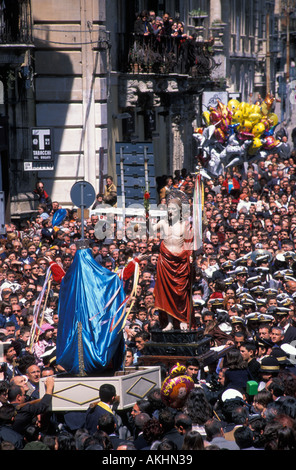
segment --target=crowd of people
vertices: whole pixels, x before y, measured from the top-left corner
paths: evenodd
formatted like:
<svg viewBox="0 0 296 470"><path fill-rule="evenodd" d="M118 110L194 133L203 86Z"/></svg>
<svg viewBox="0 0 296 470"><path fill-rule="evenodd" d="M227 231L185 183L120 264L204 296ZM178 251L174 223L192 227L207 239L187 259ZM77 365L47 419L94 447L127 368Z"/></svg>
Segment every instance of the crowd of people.
<svg viewBox="0 0 296 470"><path fill-rule="evenodd" d="M170 37L181 37L185 39L189 37L184 31L184 23L178 20L174 20L168 12L164 12L162 17L156 15L155 11L152 10L150 11L143 10L138 16L134 24L134 30L135 34L141 34L146 36L153 35L156 39L160 39L161 36Z"/></svg>
<svg viewBox="0 0 296 470"><path fill-rule="evenodd" d="M63 207L47 194L42 180L37 182L35 190L38 209L29 220L6 224L6 232L0 240L0 345L3 350L0 387L0 450L7 450L184 450L294 450L296 445L296 346L296 253L296 151L292 147L286 160L273 153L263 162L225 171L216 178L204 178L203 244L197 252L191 253L192 269L192 331L187 324L187 332L196 332L199 338L208 340L207 354L189 356L182 364L185 376L190 376L195 386L184 395L182 403L175 408L164 402L161 388L153 388L144 400L139 400L127 411L118 409L115 388L107 382L100 388L100 404L82 412L51 412L51 406L55 377L67 372L56 362L55 347L59 323L58 309L60 282L53 281L43 306L42 319L37 330L35 326L34 309L44 285L47 271L52 261L60 265L65 273L71 266L82 232L78 210L66 210L67 214L58 227L52 224L54 214ZM123 367L136 368L149 358L145 351L155 332L163 331L160 313L154 305L154 292L161 238L150 238L145 231L132 231L132 218L126 217L125 224L114 219L113 238L97 239L99 215L96 211L103 199L100 194L83 229L93 257L99 264L119 275L131 260L137 260L139 267L139 282L123 332L126 348ZM164 209L167 195L174 189L183 192L192 206L195 175L183 169L170 176L165 174L159 188L159 201ZM162 380L169 376L170 370L167 362L160 362ZM45 381L45 393L40 399L38 386L42 377ZM116 189L112 186L113 204ZM283 128L281 138L287 139Z"/></svg>
<svg viewBox="0 0 296 470"><path fill-rule="evenodd" d="M162 64L167 72L188 73L192 67L197 65L201 61L205 71L208 64L204 56L210 56L214 42L212 37L207 40L198 41L196 32L187 33L184 22L177 18L173 18L170 13L166 11L160 16L156 15L154 10L143 10L137 15L133 29L129 60L132 63L137 63L142 66L151 66L156 72Z"/></svg>

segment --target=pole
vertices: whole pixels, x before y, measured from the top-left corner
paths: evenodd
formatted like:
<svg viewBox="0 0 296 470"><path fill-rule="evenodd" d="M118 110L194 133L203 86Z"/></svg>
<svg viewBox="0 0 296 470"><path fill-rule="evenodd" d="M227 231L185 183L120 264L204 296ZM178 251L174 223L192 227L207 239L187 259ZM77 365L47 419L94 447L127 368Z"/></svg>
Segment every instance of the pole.
<svg viewBox="0 0 296 470"><path fill-rule="evenodd" d="M78 343L78 351L79 371L79 376L81 377L86 375L84 368L84 363L83 348L83 344L82 331L83 329L81 321L80 323L79 321L77 325Z"/></svg>
<svg viewBox="0 0 296 470"><path fill-rule="evenodd" d="M125 196L124 177L124 168L123 164L124 162L123 151L123 147L120 147L120 165L121 181L122 207L122 215L123 219L122 224L123 222L123 228L125 225Z"/></svg>
<svg viewBox="0 0 296 470"><path fill-rule="evenodd" d="M84 183L82 182L80 183L81 195L81 207L80 205L81 211L81 239L84 240L84 210L83 191L83 187Z"/></svg>
<svg viewBox="0 0 296 470"><path fill-rule="evenodd" d="M270 17L269 4L267 4L266 26L266 94L270 94Z"/></svg>
<svg viewBox="0 0 296 470"><path fill-rule="evenodd" d="M288 85L290 78L290 0L287 0L286 22L286 33L287 37L286 44L286 82Z"/></svg>
<svg viewBox="0 0 296 470"><path fill-rule="evenodd" d="M149 188L148 169L148 164L147 151L147 147L144 147L144 161L145 181L145 192L148 193L149 193ZM148 203L147 203L145 211L146 232L147 241L148 243L149 235L149 210Z"/></svg>
<svg viewBox="0 0 296 470"><path fill-rule="evenodd" d="M194 193L193 204L193 223L192 227L193 229L192 252L191 278L191 283L190 290L191 288L190 302L191 314L190 316L189 329L191 329L192 320L193 312L193 304L192 291L194 276L193 278L196 258L196 254L197 250L201 247L202 243L202 222L203 200L203 186L202 179L199 168L196 173L196 177Z"/></svg>

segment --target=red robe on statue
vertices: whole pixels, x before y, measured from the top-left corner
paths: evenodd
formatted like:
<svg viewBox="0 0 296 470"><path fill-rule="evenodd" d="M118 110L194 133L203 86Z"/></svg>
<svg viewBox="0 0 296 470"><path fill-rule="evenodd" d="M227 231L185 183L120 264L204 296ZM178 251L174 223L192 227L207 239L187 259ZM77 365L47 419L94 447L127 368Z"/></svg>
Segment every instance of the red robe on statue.
<svg viewBox="0 0 296 470"><path fill-rule="evenodd" d="M155 306L160 312L164 312L170 315L176 320L189 324L191 311L190 302L191 285L190 280L190 253L187 249L176 255L170 252L162 241L160 248L160 252L157 267L157 278L154 290L155 302Z"/></svg>

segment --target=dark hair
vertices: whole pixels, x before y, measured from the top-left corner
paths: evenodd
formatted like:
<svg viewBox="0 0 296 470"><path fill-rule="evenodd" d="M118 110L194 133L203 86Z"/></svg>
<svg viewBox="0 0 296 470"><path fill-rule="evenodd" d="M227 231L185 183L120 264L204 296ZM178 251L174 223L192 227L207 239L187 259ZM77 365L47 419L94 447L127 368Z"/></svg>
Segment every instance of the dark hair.
<svg viewBox="0 0 296 470"><path fill-rule="evenodd" d="M257 417L249 419L249 425L253 433L253 437L254 441L253 443L254 447L259 448L265 447L264 446L264 441L265 443L264 437L263 435L266 424L264 417L254 415Z"/></svg>
<svg viewBox="0 0 296 470"><path fill-rule="evenodd" d="M169 431L174 428L175 424L175 420L174 415L169 409L164 409L160 411L159 416L159 421L165 433Z"/></svg>
<svg viewBox="0 0 296 470"><path fill-rule="evenodd" d="M296 398L294 397L285 397L282 404L283 413L290 417L294 420L296 419Z"/></svg>
<svg viewBox="0 0 296 470"><path fill-rule="evenodd" d="M151 416L149 414L145 412L140 412L142 413L137 414L134 419L134 423L136 427L138 430L142 430L146 422L150 420L151 418Z"/></svg>
<svg viewBox="0 0 296 470"><path fill-rule="evenodd" d="M161 394L161 389L156 387L154 387L147 395L147 400L149 401L150 405L150 409L153 411L159 410L165 408L165 405L162 399Z"/></svg>
<svg viewBox="0 0 296 470"><path fill-rule="evenodd" d="M156 418L150 418L145 424L143 428L143 436L145 440L146 440L148 444L152 444L155 440L159 440L162 438L163 434L163 428L160 423Z"/></svg>
<svg viewBox="0 0 296 470"><path fill-rule="evenodd" d="M207 439L208 441L212 441L213 438L221 435L222 426L222 422L215 418L212 418L205 423L205 428Z"/></svg>
<svg viewBox="0 0 296 470"><path fill-rule="evenodd" d="M186 432L191 431L192 427L192 420L188 414L187 413L179 412L175 417L175 424L177 428L181 426Z"/></svg>
<svg viewBox="0 0 296 470"><path fill-rule="evenodd" d="M186 367L190 366L194 366L199 368L200 366L198 359L195 357L193 357L186 360Z"/></svg>
<svg viewBox="0 0 296 470"><path fill-rule="evenodd" d="M59 451L76 450L75 439L73 435L69 432L63 431L61 433L57 435L57 442L58 446L57 450Z"/></svg>
<svg viewBox="0 0 296 470"><path fill-rule="evenodd" d="M281 414L282 414L282 404L281 400L274 400L268 404L265 411L265 416L264 416L267 423L271 423L272 422Z"/></svg>
<svg viewBox="0 0 296 470"><path fill-rule="evenodd" d="M280 378L283 384L285 389L285 393L283 393L287 396L291 396L296 397L296 375L291 372L287 370L283 370L278 374L278 378Z"/></svg>
<svg viewBox="0 0 296 470"><path fill-rule="evenodd" d="M8 399L10 403L14 401L17 397L18 396L23 394L22 387L18 385L11 385L8 391Z"/></svg>
<svg viewBox="0 0 296 470"><path fill-rule="evenodd" d="M33 425L30 425L26 427L24 433L25 440L28 442L37 441L40 434L40 429L37 427Z"/></svg>
<svg viewBox="0 0 296 470"><path fill-rule="evenodd" d="M0 381L0 395L6 393L9 389L9 384L4 380L2 381Z"/></svg>
<svg viewBox="0 0 296 470"><path fill-rule="evenodd" d="M135 339L137 338L141 338L145 341L149 341L150 338L150 334L149 333L145 331L142 331L140 332L135 335Z"/></svg>
<svg viewBox="0 0 296 470"><path fill-rule="evenodd" d="M171 450L178 450L178 447L176 443L171 440L164 438L159 444L157 447L157 450L164 450L162 451Z"/></svg>
<svg viewBox="0 0 296 470"><path fill-rule="evenodd" d="M113 433L116 427L116 423L114 415L110 413L106 413L99 417L98 422L98 427L100 431L104 431L105 432L109 435L109 434Z"/></svg>
<svg viewBox="0 0 296 470"><path fill-rule="evenodd" d="M41 440L49 449L50 450L55 450L56 442L56 436L48 435L44 435L46 436L41 436Z"/></svg>
<svg viewBox="0 0 296 470"><path fill-rule="evenodd" d="M183 445L182 446L182 450L203 450L204 448L204 443L203 439L201 435L198 431L191 430L186 433L184 437Z"/></svg>
<svg viewBox="0 0 296 470"><path fill-rule="evenodd" d="M140 410L142 412L150 414L151 412L151 402L146 399L140 399L139 401L138 399L136 403Z"/></svg>
<svg viewBox="0 0 296 470"><path fill-rule="evenodd" d="M259 403L260 404L265 407L267 407L267 405L273 401L272 395L270 391L265 389L261 389L263 390L258 391L257 395L254 397L254 401Z"/></svg>
<svg viewBox="0 0 296 470"><path fill-rule="evenodd" d="M232 415L232 422L237 425L239 424L243 425L246 424L249 417L249 411L247 407L245 406L239 405L233 410Z"/></svg>
<svg viewBox="0 0 296 470"><path fill-rule="evenodd" d="M0 424L3 425L11 423L13 419L16 414L16 410L14 406L14 405L7 403L5 404L3 404L0 408Z"/></svg>
<svg viewBox="0 0 296 470"><path fill-rule="evenodd" d="M239 350L235 349L230 349L232 350L227 351L225 358L226 359L225 363L225 367L232 370L240 369L244 369L248 367L246 363L243 359L241 354Z"/></svg>
<svg viewBox="0 0 296 470"><path fill-rule="evenodd" d="M295 434L294 430L286 426L283 427L281 423L270 423L266 425L264 432L265 442L264 450L295 450L296 446L295 438Z"/></svg>
<svg viewBox="0 0 296 470"><path fill-rule="evenodd" d="M113 384L104 384L100 387L99 391L99 395L101 400L106 403L109 403L111 400L116 394L116 390Z"/></svg>
<svg viewBox="0 0 296 470"><path fill-rule="evenodd" d="M246 449L253 446L254 440L254 438L252 430L247 426L241 426L234 430L234 438L236 443L239 447L241 449Z"/></svg>
<svg viewBox="0 0 296 470"><path fill-rule="evenodd" d="M111 441L108 435L105 431L99 430L97 430L90 438L85 441L86 445L85 446L85 450L92 450L88 447L90 447L90 442L91 438L96 440L95 444L100 444L98 445L102 446L103 450L112 450L113 446Z"/></svg>
<svg viewBox="0 0 296 470"><path fill-rule="evenodd" d="M246 341L240 346L245 347L248 352L253 351L254 355L254 357L257 350L257 346L255 342L251 341Z"/></svg>
<svg viewBox="0 0 296 470"><path fill-rule="evenodd" d="M212 407L208 400L204 391L202 388L194 388L189 394L186 401L187 413L190 418L194 424L204 425L206 421L208 421L213 415Z"/></svg>
<svg viewBox="0 0 296 470"><path fill-rule="evenodd" d="M10 303L6 302L2 301L4 302L1 302L1 313L4 313L5 308L8 307L12 310L12 305Z"/></svg>
<svg viewBox="0 0 296 470"><path fill-rule="evenodd" d="M285 391L284 386L282 382L278 377L274 377L271 382L268 386L268 390L277 398L284 395Z"/></svg>

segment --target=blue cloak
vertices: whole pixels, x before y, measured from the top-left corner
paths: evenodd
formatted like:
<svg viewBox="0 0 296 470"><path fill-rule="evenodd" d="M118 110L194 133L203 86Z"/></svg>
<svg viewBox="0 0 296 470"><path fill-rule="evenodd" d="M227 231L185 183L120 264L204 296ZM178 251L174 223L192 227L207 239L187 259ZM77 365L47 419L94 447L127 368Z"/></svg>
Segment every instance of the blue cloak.
<svg viewBox="0 0 296 470"><path fill-rule="evenodd" d="M86 375L94 375L103 371L112 362L113 369L118 370L122 367L124 355L124 342L122 328L124 320L124 309L121 305L125 298L123 287L118 275L99 265L92 256L90 249L82 249L77 251L70 267L66 273L61 283L58 308L59 320L56 350L57 364L61 365L70 374L77 375L81 370L81 361ZM78 335L79 325L82 331L81 336ZM80 344L84 346L79 349Z"/></svg>

